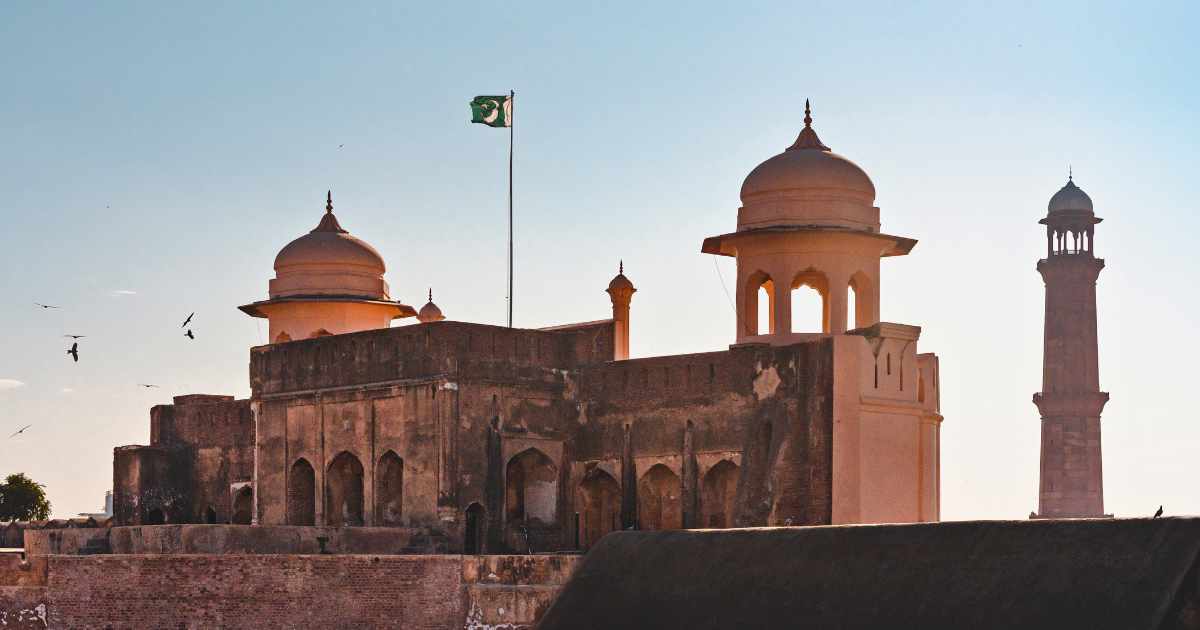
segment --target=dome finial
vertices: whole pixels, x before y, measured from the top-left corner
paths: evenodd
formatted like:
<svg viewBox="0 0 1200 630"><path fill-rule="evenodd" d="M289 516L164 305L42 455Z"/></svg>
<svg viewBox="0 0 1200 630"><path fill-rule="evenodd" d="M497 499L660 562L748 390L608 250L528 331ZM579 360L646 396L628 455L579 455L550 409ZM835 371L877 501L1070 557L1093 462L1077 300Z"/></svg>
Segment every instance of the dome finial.
<svg viewBox="0 0 1200 630"><path fill-rule="evenodd" d="M794 143L787 150L815 149L823 151L830 151L830 148L822 143L812 126L811 108L809 100L806 97L805 106L805 115L803 120L805 125Z"/></svg>
<svg viewBox="0 0 1200 630"><path fill-rule="evenodd" d="M619 262L619 273L622 274L623 274L623 260L622 258Z"/></svg>
<svg viewBox="0 0 1200 630"><path fill-rule="evenodd" d="M322 232L349 233L341 227L332 211L333 207L331 191L327 191L326 213L322 217L317 227L312 230L312 232Z"/></svg>
<svg viewBox="0 0 1200 630"><path fill-rule="evenodd" d="M1069 165L1069 182L1073 182L1073 169L1071 165Z"/></svg>
<svg viewBox="0 0 1200 630"><path fill-rule="evenodd" d="M428 301L431 302L432 302L432 289L430 286L428 293Z"/></svg>

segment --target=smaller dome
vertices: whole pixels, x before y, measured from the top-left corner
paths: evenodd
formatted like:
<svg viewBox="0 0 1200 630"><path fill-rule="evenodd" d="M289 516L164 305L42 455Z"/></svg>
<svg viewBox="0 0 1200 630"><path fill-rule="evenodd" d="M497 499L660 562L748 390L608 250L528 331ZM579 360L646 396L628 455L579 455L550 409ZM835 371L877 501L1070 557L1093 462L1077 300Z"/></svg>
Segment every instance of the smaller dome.
<svg viewBox="0 0 1200 630"><path fill-rule="evenodd" d="M1082 213L1093 214L1093 204L1091 199L1084 191L1074 184L1073 178L1069 177L1067 184L1052 196L1048 204L1048 210L1049 214L1064 213Z"/></svg>
<svg viewBox="0 0 1200 630"><path fill-rule="evenodd" d="M271 298L307 295L340 295L389 300L387 286L383 278L386 268L383 258L374 247L350 234L342 228L332 210L331 193L327 198L326 210L317 227L283 247L277 255L274 264L276 278L270 281Z"/></svg>
<svg viewBox="0 0 1200 630"><path fill-rule="evenodd" d="M430 288L429 293L429 300L419 311L417 315L418 322L427 323L445 320L445 317L439 308L432 302L432 291Z"/></svg>

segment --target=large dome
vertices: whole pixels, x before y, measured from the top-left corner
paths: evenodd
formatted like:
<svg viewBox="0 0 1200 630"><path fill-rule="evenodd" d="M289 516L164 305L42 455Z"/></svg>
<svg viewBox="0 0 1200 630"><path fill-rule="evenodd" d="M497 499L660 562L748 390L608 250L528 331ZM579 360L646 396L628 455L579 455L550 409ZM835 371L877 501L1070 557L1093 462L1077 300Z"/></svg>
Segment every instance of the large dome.
<svg viewBox="0 0 1200 630"><path fill-rule="evenodd" d="M1052 196L1048 204L1048 210L1049 214L1068 213L1085 213L1090 214L1094 213L1092 200L1085 192L1073 183L1073 178L1069 178L1068 183Z"/></svg>
<svg viewBox="0 0 1200 630"><path fill-rule="evenodd" d="M855 163L833 152L821 142L811 125L812 119L806 102L805 126L794 143L783 152L758 165L745 179L741 189L742 208L739 214L739 230L786 225L832 225L878 231L878 211L874 208L875 188L869 176Z"/></svg>
<svg viewBox="0 0 1200 630"><path fill-rule="evenodd" d="M375 248L350 234L341 227L332 211L331 195L327 200L326 213L316 228L286 245L277 255L274 264L276 276L270 283L271 298L311 295L337 295L389 300L388 291L383 278L386 268L383 258Z"/></svg>

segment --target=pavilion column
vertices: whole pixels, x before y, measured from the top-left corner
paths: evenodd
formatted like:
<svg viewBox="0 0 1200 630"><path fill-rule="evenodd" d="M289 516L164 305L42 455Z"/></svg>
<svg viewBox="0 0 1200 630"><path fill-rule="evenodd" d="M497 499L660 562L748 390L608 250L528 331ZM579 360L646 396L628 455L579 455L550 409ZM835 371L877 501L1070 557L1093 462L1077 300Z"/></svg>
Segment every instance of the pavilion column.
<svg viewBox="0 0 1200 630"><path fill-rule="evenodd" d="M829 324L825 332L835 334L844 334L847 329L848 303L849 277L841 272L827 275L828 286L827 295L829 318Z"/></svg>

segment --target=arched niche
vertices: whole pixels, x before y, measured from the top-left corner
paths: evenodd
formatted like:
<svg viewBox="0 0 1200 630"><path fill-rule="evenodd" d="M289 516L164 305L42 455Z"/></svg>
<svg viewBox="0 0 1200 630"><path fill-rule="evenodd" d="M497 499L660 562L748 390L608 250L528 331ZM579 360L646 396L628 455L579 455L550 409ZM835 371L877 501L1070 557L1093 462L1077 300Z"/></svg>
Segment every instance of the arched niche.
<svg viewBox="0 0 1200 630"><path fill-rule="evenodd" d="M348 451L343 451L336 456L328 466L326 478L326 505L325 516L326 524L332 526L360 526L364 524L363 467L359 459Z"/></svg>
<svg viewBox="0 0 1200 630"><path fill-rule="evenodd" d="M583 548L589 548L607 533L620 528L621 487L612 476L600 468L594 468L587 473L579 486L576 496L576 508L579 512L580 543Z"/></svg>
<svg viewBox="0 0 1200 630"><path fill-rule="evenodd" d="M315 525L316 489L315 472L311 464L304 458L298 458L289 470L287 498L287 522L292 525Z"/></svg>
<svg viewBox="0 0 1200 630"><path fill-rule="evenodd" d="M638 483L638 510L639 528L645 530L678 529L682 527L681 485L679 476L662 464L655 464L642 475Z"/></svg>
<svg viewBox="0 0 1200 630"><path fill-rule="evenodd" d="M403 506L403 497L404 461L393 451L389 450L380 458L376 471L376 507L375 518L380 526L398 526L402 524Z"/></svg>

